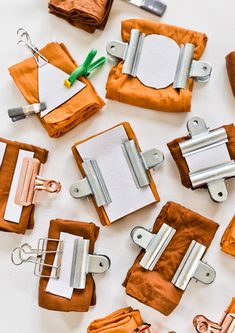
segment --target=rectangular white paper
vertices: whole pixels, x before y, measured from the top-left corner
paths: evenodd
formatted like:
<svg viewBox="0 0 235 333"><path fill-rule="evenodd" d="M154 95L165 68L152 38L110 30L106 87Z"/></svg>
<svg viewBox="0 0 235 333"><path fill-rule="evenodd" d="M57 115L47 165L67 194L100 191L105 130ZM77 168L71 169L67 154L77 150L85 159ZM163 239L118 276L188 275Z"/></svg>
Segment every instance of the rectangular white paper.
<svg viewBox="0 0 235 333"><path fill-rule="evenodd" d="M0 167L1 167L3 159L5 152L6 147L6 143L2 142L0 142Z"/></svg>
<svg viewBox="0 0 235 333"><path fill-rule="evenodd" d="M123 152L121 144L129 139L123 126L121 125L80 144L76 147L83 160L90 159L96 160L100 169L111 198L112 202L104 207L110 221L112 222L156 201L151 190L150 186L138 189L135 183Z"/></svg>
<svg viewBox="0 0 235 333"><path fill-rule="evenodd" d="M60 235L60 240L64 241L64 247L62 259L61 264L61 268L60 275L59 279L56 279L50 278L46 288L46 292L63 297L70 299L71 299L73 291L73 287L70 287L70 279L72 263L74 243L75 239L78 239L82 237L66 233L61 232ZM58 255L56 254L54 261L54 265L56 265Z"/></svg>
<svg viewBox="0 0 235 333"><path fill-rule="evenodd" d="M32 158L34 157L34 153L29 151L21 150L19 150L19 152L16 166L15 171L11 185L10 191L7 204L6 207L4 217L5 220L10 221L15 223L19 223L20 217L22 212L23 206L15 204L15 196L21 170L23 160L25 157Z"/></svg>
<svg viewBox="0 0 235 333"><path fill-rule="evenodd" d="M188 156L186 159L190 172L194 172L198 171L202 169L208 168L221 164L228 162L231 160L226 144L223 144L200 152L199 153Z"/></svg>

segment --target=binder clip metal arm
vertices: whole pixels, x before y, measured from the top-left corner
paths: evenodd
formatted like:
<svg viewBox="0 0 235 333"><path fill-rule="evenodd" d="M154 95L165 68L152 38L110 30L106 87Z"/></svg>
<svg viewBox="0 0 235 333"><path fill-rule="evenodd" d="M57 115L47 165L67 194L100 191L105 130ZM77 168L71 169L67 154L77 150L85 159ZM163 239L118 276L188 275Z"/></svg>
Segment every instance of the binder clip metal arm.
<svg viewBox="0 0 235 333"><path fill-rule="evenodd" d="M189 156L200 152L223 144L225 145L228 141L228 139L226 131L223 127L215 130L209 131L204 120L198 117L193 117L188 121L187 126L189 133L191 138L183 142L179 143L180 149L181 147L182 154L185 159ZM213 167L208 168L197 171L189 174L190 179L192 184L192 188L197 188L207 186L210 195L212 199L216 202L222 202L226 200L228 195L225 180L228 178L235 177L235 160L231 160L223 164L219 163Z"/></svg>
<svg viewBox="0 0 235 333"><path fill-rule="evenodd" d="M197 242L193 240L190 245L172 280L171 282L178 288L182 290L185 290L189 282L193 278L203 283L208 284L213 282L215 278L215 271L212 267L201 261L202 258L206 250L206 247ZM133 229L131 233L131 237L134 243L138 245L146 251L144 255L139 263L142 267L148 270L152 271L170 242L174 235L176 230L164 223L156 235L142 227L137 227Z"/></svg>
<svg viewBox="0 0 235 333"><path fill-rule="evenodd" d="M164 36L155 34L146 35L137 29L132 29L131 31L129 43L127 43L115 40L109 42L106 47L107 53L111 58L124 60L122 72L133 77L138 77L143 84L152 88L161 89L173 84L173 88L178 89L186 89L188 85L188 80L190 77L200 82L207 82L209 79L211 74L212 68L209 63L201 61L197 61L193 59L195 47L192 43L186 43L180 47L174 40ZM162 72L164 77L163 81L160 82L156 71L156 61L160 56L165 61L164 59L171 59L170 62L161 63L157 70L158 72ZM151 49L152 58L146 59L149 55L149 49Z"/></svg>
<svg viewBox="0 0 235 333"><path fill-rule="evenodd" d="M152 328L150 324L144 324L135 329L132 333L153 333L153 332Z"/></svg>
<svg viewBox="0 0 235 333"><path fill-rule="evenodd" d="M235 331L235 314L229 313L230 314L225 313L220 323L213 322L206 318L205 316L201 315L196 316L193 320L193 324L195 327L197 332L200 333L210 332L211 333L234 333Z"/></svg>

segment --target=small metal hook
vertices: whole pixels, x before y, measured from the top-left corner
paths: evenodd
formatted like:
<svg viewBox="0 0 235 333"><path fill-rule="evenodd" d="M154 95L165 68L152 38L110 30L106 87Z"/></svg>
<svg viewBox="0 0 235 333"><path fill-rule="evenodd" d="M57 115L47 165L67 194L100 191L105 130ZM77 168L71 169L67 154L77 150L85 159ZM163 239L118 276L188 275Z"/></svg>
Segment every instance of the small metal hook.
<svg viewBox="0 0 235 333"><path fill-rule="evenodd" d="M33 43L31 38L29 34L25 29L21 28L20 27L17 31L17 35L19 38L17 45L23 44L25 46L29 49L30 49L33 54L35 60L39 68L47 64L48 62L48 60L40 53L38 49ZM42 62L40 60L41 58Z"/></svg>

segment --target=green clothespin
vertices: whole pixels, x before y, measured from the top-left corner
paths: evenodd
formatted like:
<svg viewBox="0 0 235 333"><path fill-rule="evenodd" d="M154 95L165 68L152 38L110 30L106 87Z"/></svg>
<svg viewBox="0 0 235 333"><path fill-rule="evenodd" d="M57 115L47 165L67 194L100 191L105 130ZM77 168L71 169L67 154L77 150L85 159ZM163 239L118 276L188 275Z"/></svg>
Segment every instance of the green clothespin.
<svg viewBox="0 0 235 333"><path fill-rule="evenodd" d="M83 76L88 77L92 71L101 66L106 62L106 57L102 57L92 63L92 62L95 57L97 53L97 51L96 49L92 49L89 53L84 62L84 63L74 70L70 76L69 77L69 78L64 81L64 85L68 88L70 88L75 81L76 81L78 77Z"/></svg>

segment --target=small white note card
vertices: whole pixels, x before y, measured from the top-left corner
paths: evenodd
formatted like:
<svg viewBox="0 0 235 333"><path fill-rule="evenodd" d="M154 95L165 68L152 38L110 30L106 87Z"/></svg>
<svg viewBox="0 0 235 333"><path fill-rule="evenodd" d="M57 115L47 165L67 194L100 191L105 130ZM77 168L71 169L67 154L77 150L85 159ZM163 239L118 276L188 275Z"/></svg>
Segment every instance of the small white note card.
<svg viewBox="0 0 235 333"><path fill-rule="evenodd" d="M5 152L6 147L6 143L2 142L0 142L0 167L1 167L3 159Z"/></svg>
<svg viewBox="0 0 235 333"><path fill-rule="evenodd" d="M71 299L73 292L73 287L70 287L70 280L72 264L74 244L75 239L80 238L79 236L61 232L60 234L60 238L64 243L64 248L62 257L60 274L59 279L56 279L50 278L46 288L46 292L63 297L69 299ZM57 259L57 253L54 260L54 265L56 265Z"/></svg>
<svg viewBox="0 0 235 333"><path fill-rule="evenodd" d="M34 157L34 153L29 151L21 150L19 150L18 158L17 161L13 178L11 185L10 192L8 197L8 201L6 207L4 217L5 220L16 223L19 223L20 217L22 212L23 206L15 204L15 197L21 170L22 164L25 157L29 158L33 158Z"/></svg>
<svg viewBox="0 0 235 333"><path fill-rule="evenodd" d="M122 143L129 140L124 127L121 125L80 144L76 147L83 160L89 159L96 160L101 172L112 201L112 202L104 207L110 221L112 222L152 203L156 201L151 190L150 186L138 189L133 178L127 162L122 149Z"/></svg>

